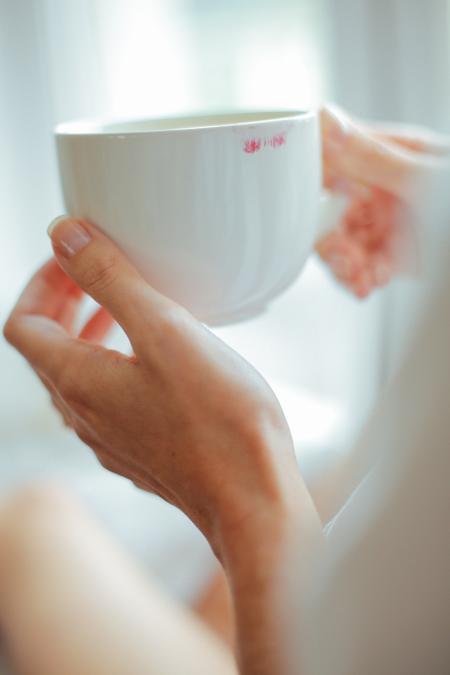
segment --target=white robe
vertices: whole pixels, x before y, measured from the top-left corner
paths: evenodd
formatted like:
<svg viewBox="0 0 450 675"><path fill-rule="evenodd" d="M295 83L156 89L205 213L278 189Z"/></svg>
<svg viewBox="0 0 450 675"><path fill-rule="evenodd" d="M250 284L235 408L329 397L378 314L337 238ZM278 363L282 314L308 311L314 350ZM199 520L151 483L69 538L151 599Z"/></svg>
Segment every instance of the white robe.
<svg viewBox="0 0 450 675"><path fill-rule="evenodd" d="M312 585L306 617L305 640L301 640L293 673L312 675L450 675L450 252L449 237L440 237L433 255L429 253L425 270L425 307L406 358L381 399L359 441L361 454L377 458L366 477L328 528L326 554ZM422 210L421 219L432 213L435 229L427 232L428 243L437 244L436 231L446 229L450 236L450 177L447 173L446 189L434 190Z"/></svg>

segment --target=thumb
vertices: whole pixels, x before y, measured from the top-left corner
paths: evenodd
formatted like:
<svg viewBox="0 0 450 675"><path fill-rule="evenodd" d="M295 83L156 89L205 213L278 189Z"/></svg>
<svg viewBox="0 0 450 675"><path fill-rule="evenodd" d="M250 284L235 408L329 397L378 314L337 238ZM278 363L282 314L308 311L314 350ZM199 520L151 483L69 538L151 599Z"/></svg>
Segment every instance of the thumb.
<svg viewBox="0 0 450 675"><path fill-rule="evenodd" d="M321 123L324 163L326 170L336 175L339 180L355 181L370 187L377 187L407 201L411 201L416 196L417 190L426 178L430 170L436 170L438 161L429 156L424 156L372 134L361 125L356 123L338 107L330 104L321 110Z"/></svg>
<svg viewBox="0 0 450 675"><path fill-rule="evenodd" d="M133 335L138 335L142 325L142 316L151 316L172 303L149 286L116 245L96 228L84 221L66 217L59 217L50 224L48 231L56 258L67 275L82 289L104 308L123 328L133 343Z"/></svg>

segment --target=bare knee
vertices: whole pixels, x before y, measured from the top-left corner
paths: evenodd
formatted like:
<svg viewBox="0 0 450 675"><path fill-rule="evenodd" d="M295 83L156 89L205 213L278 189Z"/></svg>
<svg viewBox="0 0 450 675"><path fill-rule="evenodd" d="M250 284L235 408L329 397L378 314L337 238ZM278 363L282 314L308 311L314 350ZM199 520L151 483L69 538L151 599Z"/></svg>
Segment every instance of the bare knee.
<svg viewBox="0 0 450 675"><path fill-rule="evenodd" d="M14 521L18 524L27 525L32 524L43 518L56 517L63 513L76 507L76 499L64 485L53 481L40 482L32 483L20 488L6 499L1 505L0 517L5 521Z"/></svg>
<svg viewBox="0 0 450 675"><path fill-rule="evenodd" d="M67 523L71 516L79 511L77 501L64 486L54 482L47 481L31 484L23 487L3 501L0 506L0 563L2 572L17 565L22 565L24 561L34 559L30 553L35 552L37 547L47 546L50 540L57 538L58 531L67 527Z"/></svg>

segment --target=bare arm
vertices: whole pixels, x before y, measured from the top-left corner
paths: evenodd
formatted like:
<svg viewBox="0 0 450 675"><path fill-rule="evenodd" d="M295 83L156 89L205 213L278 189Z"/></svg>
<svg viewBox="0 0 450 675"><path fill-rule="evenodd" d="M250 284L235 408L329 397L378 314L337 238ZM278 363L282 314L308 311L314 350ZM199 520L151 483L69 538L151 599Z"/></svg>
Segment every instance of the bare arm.
<svg viewBox="0 0 450 675"><path fill-rule="evenodd" d="M280 675L283 671L284 647L280 626L291 613L279 586L291 547L302 551L302 566L298 574L306 577L322 540L320 521L299 473L288 426L277 401L267 384L248 364L178 306L149 288L114 245L88 224L65 219L51 234L58 261L50 261L37 273L23 293L5 328L5 336L29 361L48 388L57 407L82 440L92 448L105 467L132 480L139 487L154 492L184 511L205 535L227 571L236 619L239 658L244 675ZM129 336L134 352L132 358L106 349L99 344L113 315ZM81 296L80 287L103 306L77 336L74 332L73 321Z"/></svg>
<svg viewBox="0 0 450 675"><path fill-rule="evenodd" d="M5 328L6 338L24 355L47 386L58 408L83 441L93 449L103 465L182 509L204 533L226 569L232 593L236 619L241 670L246 675L297 675L306 650L305 637L311 624L307 596L313 573L326 558L319 517L297 469L289 430L276 399L265 381L247 364L177 306L148 287L113 244L88 224L66 220L54 229L51 236L60 267L52 260L38 272L22 295ZM129 335L134 351L132 358L99 346L111 314ZM73 331L73 321L82 288L103 306L78 336ZM389 176L400 176L399 187L403 191L409 168L401 165L406 155L394 152ZM293 664L285 660L299 645L299 661ZM359 160L367 159L373 146L363 147ZM386 158L385 148L375 154L379 176L379 159ZM354 138L349 145L355 150Z"/></svg>
<svg viewBox="0 0 450 675"><path fill-rule="evenodd" d="M238 660L241 672L246 675L280 675L290 672L287 657L290 651L287 642L286 626L297 626L295 640L301 638L301 628L297 622L299 618L293 610L291 590L292 574L300 585L307 585L324 551L324 542L320 520L306 487L300 483L296 495L291 504L281 509L274 504L263 513L254 512L251 518L245 520L240 528L225 534L222 540L223 552L221 556L229 581L234 605L238 642Z"/></svg>

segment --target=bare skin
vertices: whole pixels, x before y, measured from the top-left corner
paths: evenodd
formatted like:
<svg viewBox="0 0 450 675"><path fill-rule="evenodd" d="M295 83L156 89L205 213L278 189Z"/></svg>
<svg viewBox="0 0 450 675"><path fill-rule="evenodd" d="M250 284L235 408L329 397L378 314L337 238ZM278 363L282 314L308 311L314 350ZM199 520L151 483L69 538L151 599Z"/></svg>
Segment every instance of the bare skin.
<svg viewBox="0 0 450 675"><path fill-rule="evenodd" d="M419 264L416 237L410 225L410 209L423 180L441 169L442 164L450 155L450 138L422 128L370 124L352 118L340 109L330 106L321 110L324 174L324 185L330 190L346 194L350 199L348 207L337 227L317 244L317 252L329 267L337 280L359 298L364 298L377 289L386 285L397 275L415 275Z"/></svg>
<svg viewBox="0 0 450 675"><path fill-rule="evenodd" d="M204 533L224 568L233 607L239 668L246 675L280 675L287 672L283 625L300 625L307 617L297 615L286 601L290 590L283 587L285 566L295 559L295 576L305 584L324 552L321 517L299 473L287 424L273 392L255 370L179 307L150 288L108 239L88 223L66 219L54 225L51 235L55 257L35 275L17 303L5 328L5 337L22 353L47 387L57 408L83 441L93 449L104 466L181 508ZM323 127L326 180L337 186L336 177L358 185L356 200L368 191L372 200L389 187L392 196L406 201L417 176L435 166L433 158L385 141L379 146L379 132L370 135L355 124L339 139L340 154L334 149L327 128ZM364 273L366 285L362 293L359 275L340 279L361 298L373 289L373 240L357 236L359 225L337 231L339 244L352 244L344 250L350 262L358 252L358 274ZM125 329L134 350L132 357L103 348L100 343L113 318ZM102 307L78 335L73 332L74 319L83 292L92 296ZM345 489L329 489L329 504L321 503L322 512L336 508L352 481L352 470L343 470ZM333 266L333 246L319 246L319 253ZM385 226L376 246L384 248L392 230Z"/></svg>
<svg viewBox="0 0 450 675"><path fill-rule="evenodd" d="M27 675L170 675L177 673L197 675L237 675L234 660L225 645L191 612L170 599L121 551L87 512L59 486L39 485L24 489L12 497L4 498L0 506L0 624L2 636L2 649L15 673Z"/></svg>
<svg viewBox="0 0 450 675"><path fill-rule="evenodd" d="M235 642L232 600L226 576L222 569L217 573L195 601L193 607L198 616L221 638L230 649L234 650Z"/></svg>
<svg viewBox="0 0 450 675"><path fill-rule="evenodd" d="M51 232L56 256L37 273L19 300L5 328L5 336L26 357L47 387L67 422L92 449L106 468L129 478L140 487L153 492L182 509L203 532L226 569L232 589L238 634L251 632L253 639L238 640L239 656L244 672L257 672L252 663L267 663L271 670L278 668L278 656L271 647L275 624L260 622L259 617L267 614L269 598L263 592L278 565L280 554L295 531L302 532L302 521L321 538L320 522L298 470L289 430L275 396L259 374L183 310L150 288L109 240L87 224L65 220ZM102 309L78 336L73 335L73 318L81 295L78 287L89 293L126 330L134 351L133 358L109 350L90 341L99 337L107 322ZM261 589L255 596L252 590L254 583ZM246 582L248 574L252 576L252 588ZM73 253L80 241L84 246Z"/></svg>

